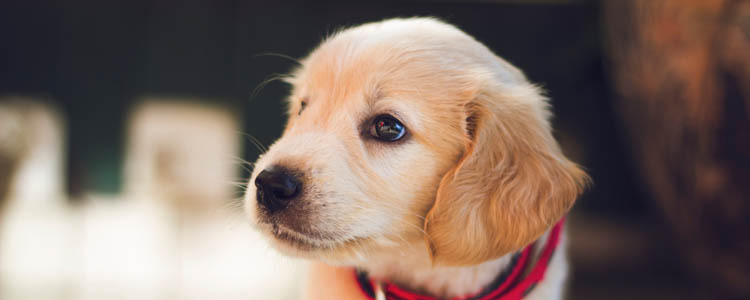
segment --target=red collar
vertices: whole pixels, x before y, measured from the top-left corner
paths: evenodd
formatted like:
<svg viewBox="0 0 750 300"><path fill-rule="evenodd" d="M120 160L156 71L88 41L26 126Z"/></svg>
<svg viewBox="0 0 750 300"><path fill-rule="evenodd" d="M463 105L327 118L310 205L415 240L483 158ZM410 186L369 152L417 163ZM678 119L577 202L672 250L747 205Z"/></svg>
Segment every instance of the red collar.
<svg viewBox="0 0 750 300"><path fill-rule="evenodd" d="M520 300L533 289L538 283L542 281L550 260L560 241L560 236L565 219L563 218L553 227L542 252L533 268L522 278L524 271L531 267L531 256L536 242L526 247L514 257L513 267L502 273L494 283L484 290L477 294L466 297L458 297L451 300ZM408 291L390 283L381 283L381 289L385 295L387 300L437 300L435 298ZM360 290L370 300L375 300L376 282L368 278L366 274L355 270L354 274Z"/></svg>

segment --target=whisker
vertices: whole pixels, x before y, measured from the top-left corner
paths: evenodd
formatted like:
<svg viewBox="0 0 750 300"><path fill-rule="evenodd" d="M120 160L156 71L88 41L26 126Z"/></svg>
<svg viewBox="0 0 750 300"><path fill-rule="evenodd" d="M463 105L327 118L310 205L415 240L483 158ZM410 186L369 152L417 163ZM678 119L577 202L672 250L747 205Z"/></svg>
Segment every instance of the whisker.
<svg viewBox="0 0 750 300"><path fill-rule="evenodd" d="M228 210L233 212L237 210L242 210L244 205L244 197L235 197L224 202L217 208L220 210Z"/></svg>
<svg viewBox="0 0 750 300"><path fill-rule="evenodd" d="M264 153L268 151L268 149L255 137L251 134L242 132L239 133L243 135L248 138L249 138L253 145L262 153Z"/></svg>
<svg viewBox="0 0 750 300"><path fill-rule="evenodd" d="M249 184L246 182L229 182L228 184L232 185L232 186L241 188L246 189Z"/></svg>
<svg viewBox="0 0 750 300"><path fill-rule="evenodd" d="M253 56L255 58L259 57L268 56L283 58L288 60L296 64L297 65L302 65L302 64L299 60L287 55L279 53L269 52L262 52L264 53L260 53Z"/></svg>
<svg viewBox="0 0 750 300"><path fill-rule="evenodd" d="M287 74L273 74L271 75L265 79L254 88L250 95L250 100L248 101L252 102L262 89L268 84L275 81L280 80L291 77L291 75Z"/></svg>
<svg viewBox="0 0 750 300"><path fill-rule="evenodd" d="M255 163L245 160L240 157L236 156L230 156L230 158L237 162L244 164L253 166Z"/></svg>

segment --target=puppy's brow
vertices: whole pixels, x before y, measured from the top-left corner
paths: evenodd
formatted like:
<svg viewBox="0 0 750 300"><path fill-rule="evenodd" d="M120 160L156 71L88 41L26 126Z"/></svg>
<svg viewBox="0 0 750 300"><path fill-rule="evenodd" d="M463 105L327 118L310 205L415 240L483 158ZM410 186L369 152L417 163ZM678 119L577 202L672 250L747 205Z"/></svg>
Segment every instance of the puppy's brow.
<svg viewBox="0 0 750 300"><path fill-rule="evenodd" d="M366 92L365 96L366 102L368 106L373 106L376 102L384 97L382 90L379 86L375 86L375 87L370 90L370 91Z"/></svg>

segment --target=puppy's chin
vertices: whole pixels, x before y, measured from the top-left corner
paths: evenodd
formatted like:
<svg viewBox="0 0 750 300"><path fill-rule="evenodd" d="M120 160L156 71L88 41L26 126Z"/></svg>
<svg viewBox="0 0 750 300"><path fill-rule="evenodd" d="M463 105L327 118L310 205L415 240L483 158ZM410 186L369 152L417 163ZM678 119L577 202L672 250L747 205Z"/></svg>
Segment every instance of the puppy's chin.
<svg viewBox="0 0 750 300"><path fill-rule="evenodd" d="M331 249L335 249L338 243L334 240L322 238L310 233L302 233L284 224L265 222L261 222L259 225L260 228L271 241L274 246L286 254L309 253L324 251Z"/></svg>
<svg viewBox="0 0 750 300"><path fill-rule="evenodd" d="M269 241L272 247L282 254L287 256L322 261L334 265L350 264L360 260L363 258L361 250L369 244L368 238L340 238L336 239L315 233L303 233L295 230L283 224L263 221L258 221L256 227Z"/></svg>

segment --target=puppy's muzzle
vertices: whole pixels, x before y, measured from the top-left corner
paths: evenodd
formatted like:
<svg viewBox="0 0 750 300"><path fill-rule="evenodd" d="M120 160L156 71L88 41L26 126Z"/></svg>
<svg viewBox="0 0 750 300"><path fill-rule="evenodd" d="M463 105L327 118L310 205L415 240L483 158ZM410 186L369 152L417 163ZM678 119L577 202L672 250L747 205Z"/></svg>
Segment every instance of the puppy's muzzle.
<svg viewBox="0 0 750 300"><path fill-rule="evenodd" d="M288 204L298 197L302 188L302 183L296 175L284 168L273 166L260 172L256 178L255 183L257 190L257 202L271 214L282 210L288 206Z"/></svg>

